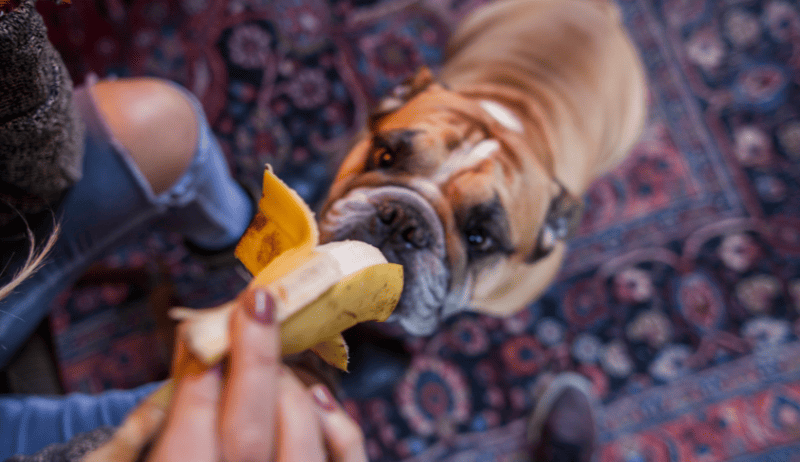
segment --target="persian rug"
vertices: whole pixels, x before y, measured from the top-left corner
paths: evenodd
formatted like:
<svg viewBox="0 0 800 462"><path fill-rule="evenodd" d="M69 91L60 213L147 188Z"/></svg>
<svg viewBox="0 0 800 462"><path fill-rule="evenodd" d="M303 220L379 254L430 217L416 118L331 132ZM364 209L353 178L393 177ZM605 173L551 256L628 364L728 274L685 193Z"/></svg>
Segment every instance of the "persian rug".
<svg viewBox="0 0 800 462"><path fill-rule="evenodd" d="M800 460L800 62L800 13L796 0L620 0L623 18L646 64L650 85L648 126L634 153L620 168L596 182L587 196L589 208L559 279L542 299L506 320L466 314L454 318L432 337L412 338L386 328L411 355L399 360L378 347L364 352L345 381L345 407L362 425L372 461L525 461L525 424L543 376L573 369L591 379L600 402L600 461ZM101 76L153 75L178 81L199 96L237 179L257 183L267 162L310 203L318 205L341 158L376 98L424 64L437 68L448 34L458 20L480 3L472 0L86 0L58 13L42 4L51 35L78 83L91 71ZM167 369L164 352L153 346L161 332L146 305L167 286L171 302L196 307L212 305L233 296L244 284L231 270L206 268L182 247L180 237L155 230L138 244L119 249L102 262L107 268L149 268L150 280L77 286L56 301L50 321L56 336L63 382L69 390L93 391L130 386L163 377Z"/></svg>

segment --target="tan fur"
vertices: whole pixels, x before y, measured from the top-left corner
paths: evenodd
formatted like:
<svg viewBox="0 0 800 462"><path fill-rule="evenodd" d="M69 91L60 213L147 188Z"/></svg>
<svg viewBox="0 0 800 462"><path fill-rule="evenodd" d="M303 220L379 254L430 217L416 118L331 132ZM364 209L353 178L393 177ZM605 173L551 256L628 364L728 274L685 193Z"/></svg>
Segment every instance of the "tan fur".
<svg viewBox="0 0 800 462"><path fill-rule="evenodd" d="M453 90L475 97L489 96L501 101L518 112L530 136L537 137L543 132L549 146L558 178L572 193L579 195L585 192L592 180L616 166L627 154L639 136L644 124L646 86L643 68L619 18L616 6L602 1L578 0L508 0L492 3L463 22L451 38L444 67L439 78Z"/></svg>
<svg viewBox="0 0 800 462"><path fill-rule="evenodd" d="M582 0L514 0L494 3L464 22L452 37L441 79L454 90L475 97L493 97L517 112L525 124L528 138L544 137L549 150L542 162L553 165L554 176L576 196L582 195L594 179L619 164L636 142L644 124L646 87L643 67L620 21L616 6L608 3ZM496 314L511 314L539 296L557 274L564 252L560 249L542 261L530 266L503 261L477 281L493 276L499 281L483 290L477 285L472 301L476 309Z"/></svg>
<svg viewBox="0 0 800 462"><path fill-rule="evenodd" d="M373 133L403 128L417 130L412 157L395 172L368 171L370 139L361 141L346 158L323 209L355 187L390 184L408 187L422 194L437 209L446 233L447 260L452 272L451 290L467 290L470 308L495 315L511 315L535 299L549 286L561 266L566 246L560 241L549 255L532 263L527 256L534 250L548 210L563 186L574 197L581 197L595 178L618 165L634 145L644 125L646 85L643 68L621 22L615 4L590 0L499 0L474 12L454 31L438 81L423 69L399 97L387 98L371 128ZM514 253L467 265L464 238L455 224L461 212L494 196L499 198L509 218ZM503 147L491 157L449 177L442 185L433 175L456 150L456 142L481 138L498 140ZM479 103L485 100L496 102L512 112L521 123L522 133L514 131L515 123L505 125L489 116Z"/></svg>

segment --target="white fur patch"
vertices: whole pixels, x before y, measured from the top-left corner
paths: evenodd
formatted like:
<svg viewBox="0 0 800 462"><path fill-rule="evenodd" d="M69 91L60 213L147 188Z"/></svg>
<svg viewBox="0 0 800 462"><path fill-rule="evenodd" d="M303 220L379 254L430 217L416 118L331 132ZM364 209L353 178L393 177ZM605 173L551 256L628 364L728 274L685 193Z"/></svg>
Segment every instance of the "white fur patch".
<svg viewBox="0 0 800 462"><path fill-rule="evenodd" d="M514 131L518 133L522 133L524 129L521 120L510 110L504 106L494 101L488 100L481 100L479 104L484 111L507 129Z"/></svg>
<svg viewBox="0 0 800 462"><path fill-rule="evenodd" d="M488 158L496 151L500 148L499 141L492 139L487 139L479 142L468 151L464 153L460 152L453 153L440 167L433 178L433 182L440 185L448 181L453 174L464 169L469 168Z"/></svg>

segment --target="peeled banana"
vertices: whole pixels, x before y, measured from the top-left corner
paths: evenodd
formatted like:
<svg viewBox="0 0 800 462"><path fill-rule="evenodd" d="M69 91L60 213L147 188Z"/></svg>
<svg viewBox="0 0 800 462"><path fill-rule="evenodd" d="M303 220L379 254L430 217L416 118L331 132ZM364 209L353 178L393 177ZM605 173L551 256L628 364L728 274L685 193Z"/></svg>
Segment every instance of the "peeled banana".
<svg viewBox="0 0 800 462"><path fill-rule="evenodd" d="M267 168L264 175L263 190L258 213L236 247L236 255L254 276L249 287L266 288L275 298L277 320L281 325L282 354L289 355L310 349L327 362L340 369L347 370L347 347L340 333L358 323L371 320L385 321L396 306L402 291L403 280L402 265L390 264L376 247L357 241L347 241L318 245L318 230L311 211L301 198ZM213 364L223 358L229 346L228 325L233 301L216 308L201 310L177 308L170 311L173 317L186 323L186 341L193 354L208 364Z"/></svg>
<svg viewBox="0 0 800 462"><path fill-rule="evenodd" d="M267 168L264 175L263 193L257 214L236 248L236 255L254 276L249 286L267 289L274 296L276 321L280 322L282 353L288 355L310 349L331 365L347 371L348 350L341 332L357 323L370 320L385 321L394 309L402 292L403 274L401 265L389 264L377 248L362 242L348 241L318 245L318 230L311 211L301 198ZM84 462L133 462L141 459L141 453L162 426L166 408L172 397L174 382L170 380L134 410L106 443L86 456ZM198 310L183 308L172 309L171 315L185 324L186 344L196 357L209 365L221 360L227 354L229 346L228 328L234 301L215 308Z"/></svg>

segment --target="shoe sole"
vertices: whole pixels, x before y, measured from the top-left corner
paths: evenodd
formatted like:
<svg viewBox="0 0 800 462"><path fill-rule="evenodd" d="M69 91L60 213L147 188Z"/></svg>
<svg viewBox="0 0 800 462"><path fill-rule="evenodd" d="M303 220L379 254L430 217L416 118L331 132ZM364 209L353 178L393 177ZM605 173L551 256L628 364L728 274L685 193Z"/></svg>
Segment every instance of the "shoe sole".
<svg viewBox="0 0 800 462"><path fill-rule="evenodd" d="M528 422L527 429L527 441L532 445L538 444L544 423L552 408L556 400L566 388L575 388L586 397L590 404L595 403L591 382L586 378L579 374L571 372L565 372L557 375L546 388L542 396L538 399L532 415ZM594 406L590 406L591 410L590 418L595 421L595 413Z"/></svg>

